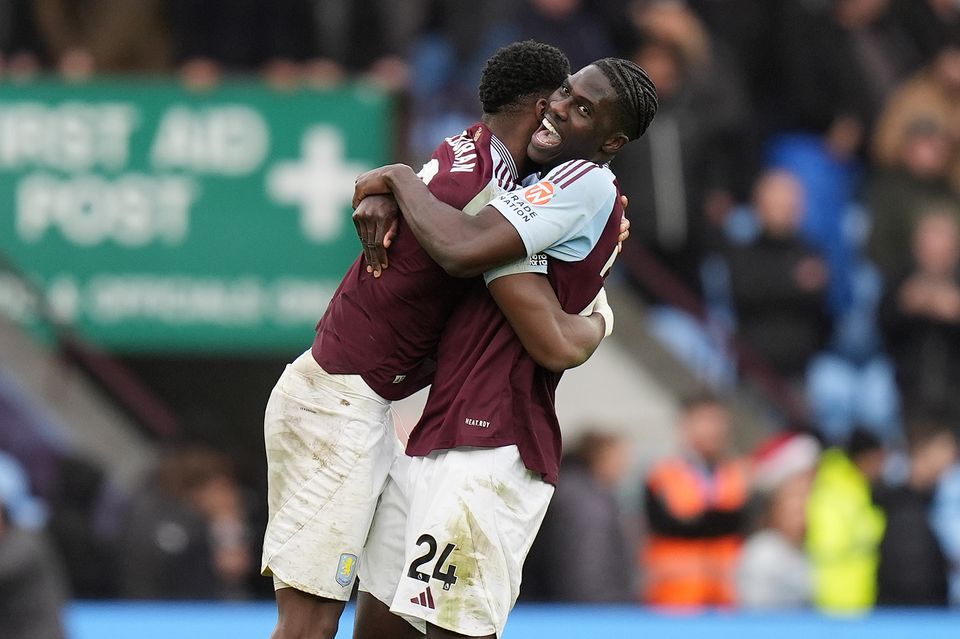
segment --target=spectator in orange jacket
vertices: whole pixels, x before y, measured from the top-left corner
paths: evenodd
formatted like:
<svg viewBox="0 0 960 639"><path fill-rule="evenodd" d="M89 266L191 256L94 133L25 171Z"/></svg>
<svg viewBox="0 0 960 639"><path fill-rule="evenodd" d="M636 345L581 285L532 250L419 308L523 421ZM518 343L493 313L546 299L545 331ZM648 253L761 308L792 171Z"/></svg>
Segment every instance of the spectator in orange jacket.
<svg viewBox="0 0 960 639"><path fill-rule="evenodd" d="M677 456L663 460L655 465L645 483L645 510L649 527L649 539L642 553L642 569L646 572L644 601L652 605L692 607L733 605L735 599L734 576L745 528L745 511L751 486L745 462L727 455L731 428L728 408L714 397L699 397L685 404L680 424L681 452Z"/></svg>

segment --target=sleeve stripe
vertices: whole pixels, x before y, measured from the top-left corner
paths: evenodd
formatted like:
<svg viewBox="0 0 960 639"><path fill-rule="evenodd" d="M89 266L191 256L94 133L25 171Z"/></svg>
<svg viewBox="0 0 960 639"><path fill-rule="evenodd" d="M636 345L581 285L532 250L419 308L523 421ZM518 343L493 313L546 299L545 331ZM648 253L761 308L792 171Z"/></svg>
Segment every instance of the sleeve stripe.
<svg viewBox="0 0 960 639"><path fill-rule="evenodd" d="M562 183L557 184L558 188L563 189L571 185L585 175L594 169L598 168L597 164L591 163L586 167L578 173L571 178Z"/></svg>
<svg viewBox="0 0 960 639"><path fill-rule="evenodd" d="M507 174L511 180L515 180L517 177L517 169L513 159L503 142L491 132L490 135L490 144L491 148L496 150L499 156L500 161L504 164L507 171Z"/></svg>
<svg viewBox="0 0 960 639"><path fill-rule="evenodd" d="M506 163L501 160L501 164L499 169L497 172L498 178L502 186L506 187L507 182L509 175L509 169L506 164Z"/></svg>
<svg viewBox="0 0 960 639"><path fill-rule="evenodd" d="M556 183L568 176L582 167L588 161L584 160L576 160L567 165L556 174L552 176L548 175L547 178Z"/></svg>

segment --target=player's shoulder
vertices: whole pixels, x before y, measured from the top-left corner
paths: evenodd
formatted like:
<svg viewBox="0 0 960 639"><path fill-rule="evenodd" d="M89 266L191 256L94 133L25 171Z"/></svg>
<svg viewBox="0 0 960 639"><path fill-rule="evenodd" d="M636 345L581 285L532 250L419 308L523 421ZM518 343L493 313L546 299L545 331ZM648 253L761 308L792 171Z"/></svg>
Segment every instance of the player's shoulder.
<svg viewBox="0 0 960 639"><path fill-rule="evenodd" d="M422 175L430 175L430 180L425 180L434 196L456 208L462 209L495 180L499 182L502 189L509 183L507 169L494 162L491 147L491 134L488 127L480 123L472 126L458 134L446 138L437 148L428 164L429 170Z"/></svg>
<svg viewBox="0 0 960 639"><path fill-rule="evenodd" d="M604 189L615 189L615 176L607 165L602 165L589 160L577 159L565 162L554 168L545 175L543 179L550 182L559 190L575 188Z"/></svg>
<svg viewBox="0 0 960 639"><path fill-rule="evenodd" d="M484 124L477 123L459 133L445 138L434 153L434 158L440 159L442 165L445 161L449 166L450 171L456 173L475 173L489 170L491 158L491 135L489 130Z"/></svg>

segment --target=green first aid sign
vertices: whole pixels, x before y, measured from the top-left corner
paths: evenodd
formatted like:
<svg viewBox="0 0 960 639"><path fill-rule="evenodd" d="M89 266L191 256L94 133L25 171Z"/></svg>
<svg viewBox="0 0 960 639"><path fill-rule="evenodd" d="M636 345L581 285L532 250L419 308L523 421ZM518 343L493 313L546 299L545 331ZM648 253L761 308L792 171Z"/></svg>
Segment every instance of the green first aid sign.
<svg viewBox="0 0 960 639"><path fill-rule="evenodd" d="M198 94L173 84L118 82L76 86L42 82L0 85L0 254L44 291L46 306L90 341L115 352L292 352L309 346L315 324L360 247L349 214L355 176L389 160L392 113L390 101L380 92L356 88L325 92L275 92L255 84L229 85ZM23 323L36 324L40 301L0 267L0 311Z"/></svg>

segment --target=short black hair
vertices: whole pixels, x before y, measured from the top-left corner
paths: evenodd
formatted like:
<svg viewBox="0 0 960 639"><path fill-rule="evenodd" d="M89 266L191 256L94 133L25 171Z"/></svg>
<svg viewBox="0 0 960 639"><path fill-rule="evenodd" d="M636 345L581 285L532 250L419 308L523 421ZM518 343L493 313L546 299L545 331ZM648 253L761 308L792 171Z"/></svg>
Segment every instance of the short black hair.
<svg viewBox="0 0 960 639"><path fill-rule="evenodd" d="M478 92L484 114L495 114L518 107L530 96L541 94L545 97L558 88L570 73L570 64L565 54L554 46L530 40L510 44L497 50L487 61L482 71Z"/></svg>
<svg viewBox="0 0 960 639"><path fill-rule="evenodd" d="M591 63L602 71L611 84L617 96L617 107L616 124L631 141L638 138L647 130L657 111L658 103L655 85L647 73L638 65L631 61L618 58L605 58Z"/></svg>

